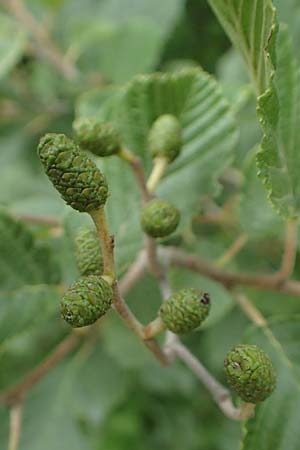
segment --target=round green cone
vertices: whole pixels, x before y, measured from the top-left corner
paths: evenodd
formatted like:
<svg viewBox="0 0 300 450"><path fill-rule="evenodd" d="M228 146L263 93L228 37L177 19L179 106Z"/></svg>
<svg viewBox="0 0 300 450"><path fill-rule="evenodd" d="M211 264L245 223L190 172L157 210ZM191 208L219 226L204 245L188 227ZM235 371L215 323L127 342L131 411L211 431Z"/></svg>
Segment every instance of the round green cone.
<svg viewBox="0 0 300 450"><path fill-rule="evenodd" d="M150 236L155 238L168 236L175 231L177 227L180 220L180 213L172 204L167 201L160 199L155 199L151 201L143 208L141 216L141 224L143 231Z"/></svg>
<svg viewBox="0 0 300 450"><path fill-rule="evenodd" d="M160 306L159 315L167 329L177 334L180 334L189 332L200 326L201 324L209 314L210 306L210 299L209 294L197 289L191 288L187 288L181 290L173 295Z"/></svg>
<svg viewBox="0 0 300 450"><path fill-rule="evenodd" d="M179 154L182 146L181 127L179 122L177 118L172 115L167 114L159 117L153 124L149 132L148 141L149 149L153 157L163 157L167 158L170 163L175 160Z"/></svg>
<svg viewBox="0 0 300 450"><path fill-rule="evenodd" d="M51 133L45 135L40 141L38 148L38 153L47 175L64 200L75 209L81 212L89 212L100 209L106 202L108 195L108 187L105 178L91 159L82 151L78 147L74 142L63 134L57 134Z"/></svg>
<svg viewBox="0 0 300 450"><path fill-rule="evenodd" d="M229 351L225 359L224 364L225 371L228 383L238 394L245 402L251 403L255 404L264 400L271 395L275 388L276 384L276 375L271 360L265 352L255 345L238 345Z"/></svg>
<svg viewBox="0 0 300 450"><path fill-rule="evenodd" d="M117 153L121 150L121 144L119 135L110 123L101 121L95 118L80 118L74 121L73 127L77 141L82 149L87 150L95 154L95 155L103 157L110 156Z"/></svg>
<svg viewBox="0 0 300 450"><path fill-rule="evenodd" d="M75 239L76 249L76 254L75 252L77 266L79 271L82 276L93 275L101 275L103 272L103 260L99 240L97 234L95 230L91 228L83 228L79 230L79 231Z"/></svg>
<svg viewBox="0 0 300 450"><path fill-rule="evenodd" d="M84 277L75 282L65 293L61 300L61 315L64 320L74 328L82 327L93 324L109 310L111 306L113 298L113 292L111 286L103 278L92 275Z"/></svg>

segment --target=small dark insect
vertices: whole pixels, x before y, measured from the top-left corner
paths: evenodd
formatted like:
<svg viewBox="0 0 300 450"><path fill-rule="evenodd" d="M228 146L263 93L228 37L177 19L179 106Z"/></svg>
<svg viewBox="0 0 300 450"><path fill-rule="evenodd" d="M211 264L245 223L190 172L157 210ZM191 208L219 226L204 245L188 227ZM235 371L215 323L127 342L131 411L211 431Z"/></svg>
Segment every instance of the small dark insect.
<svg viewBox="0 0 300 450"><path fill-rule="evenodd" d="M206 305L210 303L210 297L208 293L204 293L201 299L201 303L205 304Z"/></svg>

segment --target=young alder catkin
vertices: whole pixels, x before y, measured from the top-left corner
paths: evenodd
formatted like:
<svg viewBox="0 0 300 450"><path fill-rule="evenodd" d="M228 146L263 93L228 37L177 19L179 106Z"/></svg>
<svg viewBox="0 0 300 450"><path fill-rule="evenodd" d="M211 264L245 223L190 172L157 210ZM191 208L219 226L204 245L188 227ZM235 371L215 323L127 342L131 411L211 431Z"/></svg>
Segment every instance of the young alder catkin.
<svg viewBox="0 0 300 450"><path fill-rule="evenodd" d="M170 162L174 161L178 156L181 150L182 146L181 127L178 119L174 116L169 114L165 114L157 118L157 119L153 124L149 132L148 137L148 143L149 149L153 157L164 157Z"/></svg>
<svg viewBox="0 0 300 450"><path fill-rule="evenodd" d="M111 287L106 280L98 276L92 275L82 278L77 281L66 291L61 300L61 317L74 328L81 327L93 324L110 309L113 299L113 292Z"/></svg>
<svg viewBox="0 0 300 450"><path fill-rule="evenodd" d="M92 160L70 139L63 134L48 133L40 141L38 148L38 154L43 165L45 171L51 181L66 202L75 209L81 212L91 212L99 209L104 206L108 196L108 187L105 178Z"/></svg>
<svg viewBox="0 0 300 450"><path fill-rule="evenodd" d="M84 227L86 228L81 228L76 236L75 241L76 249L75 256L77 267L79 271L82 276L93 275L101 275L103 272L103 259L99 239L96 230L92 228Z"/></svg>
<svg viewBox="0 0 300 450"><path fill-rule="evenodd" d="M168 236L175 231L179 223L180 219L180 214L178 210L169 202L165 200L161 199L155 199L148 202L143 209L141 215L141 224L143 231L150 236L155 238Z"/></svg>
<svg viewBox="0 0 300 450"><path fill-rule="evenodd" d="M95 118L79 118L74 121L73 127L76 139L82 149L87 150L98 156L104 157L116 154L121 150L121 142L118 134L111 123L101 121Z"/></svg>
<svg viewBox="0 0 300 450"><path fill-rule="evenodd" d="M276 384L276 376L274 368L268 355L261 349L255 345L243 345L241 344L236 346L228 352L224 362L224 366L228 384L236 391L243 401L255 404L264 400L271 395L275 388Z"/></svg>
<svg viewBox="0 0 300 450"><path fill-rule="evenodd" d="M159 311L159 315L165 326L168 329L174 333L179 334L190 332L201 325L208 315L210 310L210 299L209 294L200 290L193 288L186 288L175 293L168 299L162 303Z"/></svg>

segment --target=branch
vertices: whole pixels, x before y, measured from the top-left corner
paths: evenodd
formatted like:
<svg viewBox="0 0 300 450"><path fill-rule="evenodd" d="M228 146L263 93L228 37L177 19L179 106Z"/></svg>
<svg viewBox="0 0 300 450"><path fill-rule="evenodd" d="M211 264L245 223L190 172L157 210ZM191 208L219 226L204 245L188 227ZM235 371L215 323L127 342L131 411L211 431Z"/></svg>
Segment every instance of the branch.
<svg viewBox="0 0 300 450"><path fill-rule="evenodd" d="M69 353L73 350L80 340L85 334L73 332L64 339L50 354L46 359L28 373L23 380L22 380L9 390L0 395L0 402L9 405L14 405L21 401L27 392L37 383L54 367Z"/></svg>
<svg viewBox="0 0 300 450"><path fill-rule="evenodd" d="M115 277L114 249L114 237L110 235L106 218L105 213L103 207L101 209L94 211L90 214L94 222L98 235L101 247L103 258L104 267L103 271L103 275L111 277L113 281Z"/></svg>
<svg viewBox="0 0 300 450"><path fill-rule="evenodd" d="M179 341L173 346L173 348L175 353L193 372L201 381L211 394L215 402L226 416L234 420L244 420L253 416L255 404L250 407L249 403L240 408L236 408L233 403L229 391L214 378L194 355Z"/></svg>
<svg viewBox="0 0 300 450"><path fill-rule="evenodd" d="M112 281L112 286L114 297L113 306L128 327L134 332L136 336L140 338L144 344L153 354L160 363L165 366L169 364L168 358L158 344L154 339L146 339L143 325L138 320L132 312L121 295L116 277L114 258L114 240L113 236L110 236L108 226L105 215L104 210L100 209L91 213L90 214L95 224L101 245L104 265L104 271L103 275L110 278Z"/></svg>
<svg viewBox="0 0 300 450"><path fill-rule="evenodd" d="M170 248L161 250L171 265L185 268L194 272L203 274L222 284L227 288L232 288L239 285L249 286L266 290L275 291L290 294L288 295L299 296L300 294L300 282L289 280L278 283L278 278L274 275L257 275L244 272L239 272L239 273L221 270L212 263L201 258L187 253L185 251L173 248Z"/></svg>
<svg viewBox="0 0 300 450"><path fill-rule="evenodd" d="M147 188L144 170L141 162L140 158L133 153L129 150L125 148L122 148L119 154L120 157L130 165L134 173L137 183L139 187L143 203L147 203L152 197L150 193Z"/></svg>
<svg viewBox="0 0 300 450"><path fill-rule="evenodd" d="M22 0L2 0L2 2L6 7L25 28L30 32L35 44L35 50L38 56L49 62L54 67L68 80L74 80L78 75L78 70L67 58L62 55L51 39L47 31L26 8Z"/></svg>
<svg viewBox="0 0 300 450"><path fill-rule="evenodd" d="M13 217L14 217L18 220L27 223L37 225L43 225L56 228L60 228L62 226L62 222L55 218L50 216L37 216L29 214L14 214Z"/></svg>
<svg viewBox="0 0 300 450"><path fill-rule="evenodd" d="M157 157L156 159L155 157L153 169L147 182L147 188L148 192L152 192L151 193L155 191L169 164L168 160L164 157Z"/></svg>
<svg viewBox="0 0 300 450"><path fill-rule="evenodd" d="M8 450L17 450L19 446L21 431L23 407L23 403L22 402L18 402L11 407L10 412L10 426L9 437Z"/></svg>
<svg viewBox="0 0 300 450"><path fill-rule="evenodd" d="M147 261L146 252L142 250L124 275L119 282L119 289L123 296L126 295L141 278L144 274L146 269Z"/></svg>
<svg viewBox="0 0 300 450"><path fill-rule="evenodd" d="M64 358L74 349L81 339L91 332L91 328L80 329L80 331L74 331L61 342L58 345L41 363L25 375L24 379L19 382L15 386L0 394L0 403L4 403L10 405L14 405L18 403L35 384L36 384ZM137 278L129 280L127 277L130 273L130 268L128 274L124 275L119 284L122 295L129 291ZM151 342L146 345L152 346ZM136 264L139 263L137 259Z"/></svg>
<svg viewBox="0 0 300 450"><path fill-rule="evenodd" d="M218 258L215 264L219 267L223 267L224 266L234 258L241 250L244 247L248 240L248 235L244 233L242 233L225 252L222 256Z"/></svg>
<svg viewBox="0 0 300 450"><path fill-rule="evenodd" d="M265 318L260 312L251 302L245 295L241 294L237 294L236 296L235 294L235 299L242 310L249 319L255 324L259 327L260 327L264 328L268 326L267 320Z"/></svg>

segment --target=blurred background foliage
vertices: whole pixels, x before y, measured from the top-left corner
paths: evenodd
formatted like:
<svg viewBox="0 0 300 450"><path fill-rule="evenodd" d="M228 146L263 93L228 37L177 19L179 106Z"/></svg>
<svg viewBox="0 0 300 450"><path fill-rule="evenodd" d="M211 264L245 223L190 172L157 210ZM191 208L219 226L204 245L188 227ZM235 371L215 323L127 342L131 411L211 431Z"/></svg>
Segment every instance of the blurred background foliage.
<svg viewBox="0 0 300 450"><path fill-rule="evenodd" d="M265 192L256 176L253 151L261 137L255 113L255 98L240 57L233 49L207 3L194 0L31 0L24 2L7 0L0 3L0 205L0 282L0 388L4 390L45 357L69 331L58 316L58 295L55 286L68 284L78 277L73 255L73 237L79 225L87 220L64 205L42 172L36 153L37 140L44 133L50 131L72 134L72 122L76 113L96 111L136 74L159 70L174 72L181 68L200 66L217 77L234 113L239 134L233 163L220 178L222 189L215 198L199 196L198 210L181 233L185 248L215 261L240 233L247 234L248 243L227 267L238 270L273 271L279 266L282 248L283 224L267 203ZM112 312L103 321L96 344L88 342L60 365L32 390L26 403L20 450L84 450L174 449L179 450L231 450L238 447L241 427L223 416L194 376L178 362L168 370L162 370ZM170 276L173 287L205 284L218 303L206 328L185 338L186 342L216 376L223 382L223 358L230 346L242 340L249 321L235 305L229 294L215 282L175 269ZM125 200L135 209L138 195L131 174L123 170L118 161L107 161L104 168L114 189L110 206L113 229L119 227L123 219L121 212ZM145 323L155 315L159 302L157 286L150 276L145 276L128 296L128 303ZM279 18L291 26L295 49L300 45L300 6L298 0L276 0ZM139 249L138 227L135 223L132 234L124 234L117 250L119 269L121 274ZM277 294L247 290L267 319L283 312ZM8 410L0 405L0 448L6 448L8 429ZM32 215L54 218L54 226L32 224ZM284 313L297 312L296 300L285 296ZM222 211L223 220L206 221L205 216L219 217Z"/></svg>

